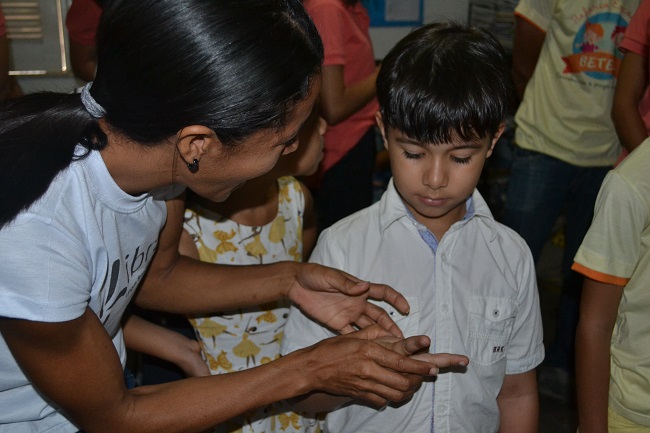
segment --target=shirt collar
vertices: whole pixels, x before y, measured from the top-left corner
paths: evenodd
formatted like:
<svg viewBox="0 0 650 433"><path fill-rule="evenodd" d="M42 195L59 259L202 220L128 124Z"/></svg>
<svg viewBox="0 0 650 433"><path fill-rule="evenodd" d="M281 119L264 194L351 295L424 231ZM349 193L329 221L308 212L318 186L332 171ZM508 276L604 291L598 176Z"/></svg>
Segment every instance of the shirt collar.
<svg viewBox="0 0 650 433"><path fill-rule="evenodd" d="M388 229L393 223L401 219L406 218L408 224L412 224L419 231L422 226L411 215L396 189L392 177L388 184L387 189L381 198L379 205L379 218L381 233ZM496 226L496 222L487 204L480 193L475 189L473 193L467 200L467 211L462 221L468 221L476 217L480 218L489 227L491 234L491 241L497 236Z"/></svg>

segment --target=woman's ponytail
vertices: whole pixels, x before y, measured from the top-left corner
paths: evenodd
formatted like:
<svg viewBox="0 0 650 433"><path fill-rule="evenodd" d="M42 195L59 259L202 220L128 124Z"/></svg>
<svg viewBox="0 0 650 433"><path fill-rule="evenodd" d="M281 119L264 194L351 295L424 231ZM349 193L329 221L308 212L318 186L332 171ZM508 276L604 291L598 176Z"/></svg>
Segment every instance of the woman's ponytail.
<svg viewBox="0 0 650 433"><path fill-rule="evenodd" d="M0 151L3 156L0 160L0 228L12 221L20 212L26 209L44 194L57 174L69 166L75 157L75 148L79 144L90 150L103 148L106 144L106 137L99 127L97 120L84 107L79 94L37 93L25 96L0 107Z"/></svg>

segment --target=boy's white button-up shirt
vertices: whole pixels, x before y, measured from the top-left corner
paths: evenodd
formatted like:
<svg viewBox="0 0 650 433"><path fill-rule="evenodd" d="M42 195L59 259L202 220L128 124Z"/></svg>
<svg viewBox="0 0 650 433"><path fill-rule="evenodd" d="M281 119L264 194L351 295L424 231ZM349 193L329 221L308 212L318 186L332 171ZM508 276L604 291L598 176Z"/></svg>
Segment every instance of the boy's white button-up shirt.
<svg viewBox="0 0 650 433"><path fill-rule="evenodd" d="M467 368L441 372L435 380L424 383L411 400L403 404L390 405L380 410L359 403L346 405L328 414L325 423L325 431L338 433L381 432L498 432L499 414L496 400L506 374L524 373L534 368L543 360L542 327L534 264L528 246L515 232L495 221L481 195L476 190L472 197L475 209L474 215L454 224L440 240L435 252L422 238L419 231L424 228L410 216L392 182L379 202L341 221L323 232L310 261L341 269L368 281L388 284L403 294L411 306L409 315L403 316L388 304L381 303L407 336L423 334L432 337L431 353L464 353L471 361ZM293 307L286 327L282 350L283 355L335 335Z"/></svg>

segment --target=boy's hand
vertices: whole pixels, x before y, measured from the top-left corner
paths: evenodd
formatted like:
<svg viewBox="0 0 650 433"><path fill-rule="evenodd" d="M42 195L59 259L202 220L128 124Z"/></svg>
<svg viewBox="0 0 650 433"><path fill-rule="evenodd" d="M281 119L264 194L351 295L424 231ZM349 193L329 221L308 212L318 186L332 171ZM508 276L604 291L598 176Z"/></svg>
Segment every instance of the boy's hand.
<svg viewBox="0 0 650 433"><path fill-rule="evenodd" d="M462 355L442 354L417 354L429 346L430 340L425 336L418 336L401 339L390 336L378 326L372 326L366 329L342 336L330 338L298 352L306 352L308 359L304 365L310 367L309 377L317 383L313 387L332 394L362 399L374 405L382 406L390 402L398 402L410 398L426 377L437 374L440 368L456 365L467 365L468 359ZM427 359L414 359L413 354L418 357L423 356Z"/></svg>
<svg viewBox="0 0 650 433"><path fill-rule="evenodd" d="M368 302L368 298L387 302L404 314L408 313L409 309L408 303L402 295L387 285L365 282L345 272L316 264L304 263L298 267L295 284L289 289L289 298L307 315L315 319L332 330L345 334L374 324L378 324L394 336L403 337L401 330L382 308Z"/></svg>
<svg viewBox="0 0 650 433"><path fill-rule="evenodd" d="M441 353L434 354L426 352L430 345L430 338L423 335L419 335L401 339L390 336L385 336L373 339L375 342L400 354L432 364L432 368L428 375L437 375L440 368L455 366L459 366L463 367L468 365L469 360L466 356L457 354Z"/></svg>

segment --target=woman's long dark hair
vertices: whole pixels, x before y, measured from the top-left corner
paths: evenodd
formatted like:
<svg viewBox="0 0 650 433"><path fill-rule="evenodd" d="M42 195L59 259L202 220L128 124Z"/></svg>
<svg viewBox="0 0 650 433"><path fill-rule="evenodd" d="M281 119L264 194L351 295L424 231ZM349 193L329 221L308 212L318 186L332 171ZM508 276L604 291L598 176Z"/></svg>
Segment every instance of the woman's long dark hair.
<svg viewBox="0 0 650 433"><path fill-rule="evenodd" d="M263 129L281 127L292 108L307 95L310 80L319 72L323 54L321 41L315 28L298 0L111 0L106 3L98 31L97 50L98 68L90 93L106 111L105 120L116 130L140 145L154 145L173 135L186 126L197 124L211 128L225 145L235 146L239 141ZM0 228L29 206L47 190L54 177L71 163L76 145L80 144L90 150L106 147L106 139L97 122L84 108L78 94L40 93L26 96L0 108L0 205Z"/></svg>

